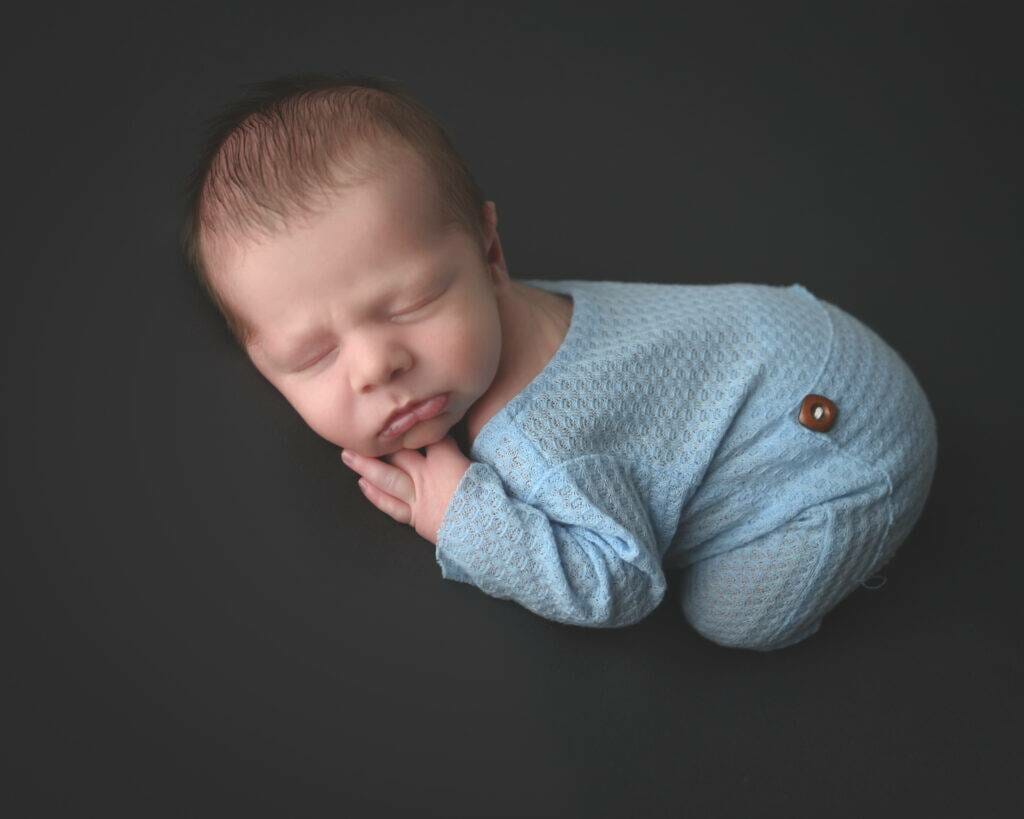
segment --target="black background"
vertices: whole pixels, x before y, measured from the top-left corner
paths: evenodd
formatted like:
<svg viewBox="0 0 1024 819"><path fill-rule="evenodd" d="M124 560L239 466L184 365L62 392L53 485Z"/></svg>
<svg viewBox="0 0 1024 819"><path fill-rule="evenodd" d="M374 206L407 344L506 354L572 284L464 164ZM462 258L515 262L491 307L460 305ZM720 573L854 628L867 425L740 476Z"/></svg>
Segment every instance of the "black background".
<svg viewBox="0 0 1024 819"><path fill-rule="evenodd" d="M4 566L5 640L4 799L19 816L423 815L428 816L767 816L1012 815L1020 805L1022 695L1020 479L1020 40L1002 6L764 4L597 8L590 4L372 4L226 3L23 9L3 48L8 234L3 247ZM672 597L636 627L606 630L562 626L441 576L430 544L367 503L337 455L236 350L178 255L179 189L197 151L203 121L248 83L292 72L345 69L400 79L446 123L497 213L512 276L633 281L799 283L865 321L906 358L930 397L938 420L940 458L929 506L877 591L858 589L805 644L767 654L716 647L684 624Z"/></svg>

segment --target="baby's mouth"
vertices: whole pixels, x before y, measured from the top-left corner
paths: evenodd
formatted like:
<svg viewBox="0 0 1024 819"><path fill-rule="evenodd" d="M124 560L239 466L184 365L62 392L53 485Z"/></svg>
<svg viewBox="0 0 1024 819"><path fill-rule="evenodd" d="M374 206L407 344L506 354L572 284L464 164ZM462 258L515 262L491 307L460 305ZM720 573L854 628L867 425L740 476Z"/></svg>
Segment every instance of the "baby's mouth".
<svg viewBox="0 0 1024 819"><path fill-rule="evenodd" d="M431 419L444 411L448 402L449 394L445 393L427 399L412 406L409 411L398 416L381 431L380 437L384 439L392 439L403 433L419 422Z"/></svg>

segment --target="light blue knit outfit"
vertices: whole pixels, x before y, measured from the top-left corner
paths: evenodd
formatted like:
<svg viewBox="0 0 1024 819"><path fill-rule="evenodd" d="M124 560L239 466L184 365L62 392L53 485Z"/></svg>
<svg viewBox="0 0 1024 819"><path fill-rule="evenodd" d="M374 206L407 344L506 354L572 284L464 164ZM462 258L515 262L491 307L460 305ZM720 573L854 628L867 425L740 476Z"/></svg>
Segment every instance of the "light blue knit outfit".
<svg viewBox="0 0 1024 819"><path fill-rule="evenodd" d="M616 627L636 623L658 606L667 591L666 572L683 569L676 606L699 633L720 645L766 650L792 645L817 631L824 615L890 559L912 529L929 493L937 458L936 422L926 395L902 358L866 325L797 284L786 287L744 283L713 285L525 280L526 284L572 296L575 308L566 338L546 367L481 429L467 455L473 462L457 486L438 533L436 556L444 578L473 584L490 596L513 600L544 618L579 626ZM838 410L833 426L823 433L798 422L802 400L810 392L830 398Z"/></svg>

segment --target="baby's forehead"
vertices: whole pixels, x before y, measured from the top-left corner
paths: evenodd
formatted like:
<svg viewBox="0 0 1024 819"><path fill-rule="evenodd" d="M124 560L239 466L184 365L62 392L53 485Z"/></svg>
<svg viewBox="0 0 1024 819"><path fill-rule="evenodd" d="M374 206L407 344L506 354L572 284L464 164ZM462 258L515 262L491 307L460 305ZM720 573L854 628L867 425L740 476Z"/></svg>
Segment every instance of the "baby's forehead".
<svg viewBox="0 0 1024 819"><path fill-rule="evenodd" d="M380 172L323 200L317 207L292 215L283 230L252 236L229 236L216 243L213 252L223 261L219 266L239 286L251 289L246 281L261 280L258 288L286 286L278 277L292 273L316 287L337 286L339 277L360 290L382 276L393 276L412 281L419 278L419 271L439 259L454 260L476 251L477 240L450 219L440 205L432 179L422 163L405 160L387 163Z"/></svg>
<svg viewBox="0 0 1024 819"><path fill-rule="evenodd" d="M225 277L228 289L242 308L251 306L260 314L277 312L275 305L292 297L314 302L316 297L342 290L358 302L379 301L414 290L455 268L465 268L473 256L472 239L463 231L431 225L412 226L408 223L391 229L379 222L361 222L342 219L329 219L316 230L265 238L244 246L237 243L231 250L230 273Z"/></svg>

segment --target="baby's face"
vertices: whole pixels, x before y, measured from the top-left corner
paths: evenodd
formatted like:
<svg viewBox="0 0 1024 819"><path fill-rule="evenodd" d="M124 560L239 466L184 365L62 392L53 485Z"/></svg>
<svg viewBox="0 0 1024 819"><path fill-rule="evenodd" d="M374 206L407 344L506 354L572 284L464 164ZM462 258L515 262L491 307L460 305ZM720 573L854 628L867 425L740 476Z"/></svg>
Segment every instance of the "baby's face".
<svg viewBox="0 0 1024 819"><path fill-rule="evenodd" d="M256 341L247 350L254 365L277 388L313 430L337 446L374 458L404 449L419 449L442 439L493 383L501 357L502 337L496 289L488 261L472 238L457 229L442 232L425 173L411 162L408 171L351 188L338 197L330 210L309 224L259 244L252 243L219 262L217 280L224 297L256 327ZM444 394L449 398L443 412L390 439L380 435L387 418L398 407Z"/></svg>

